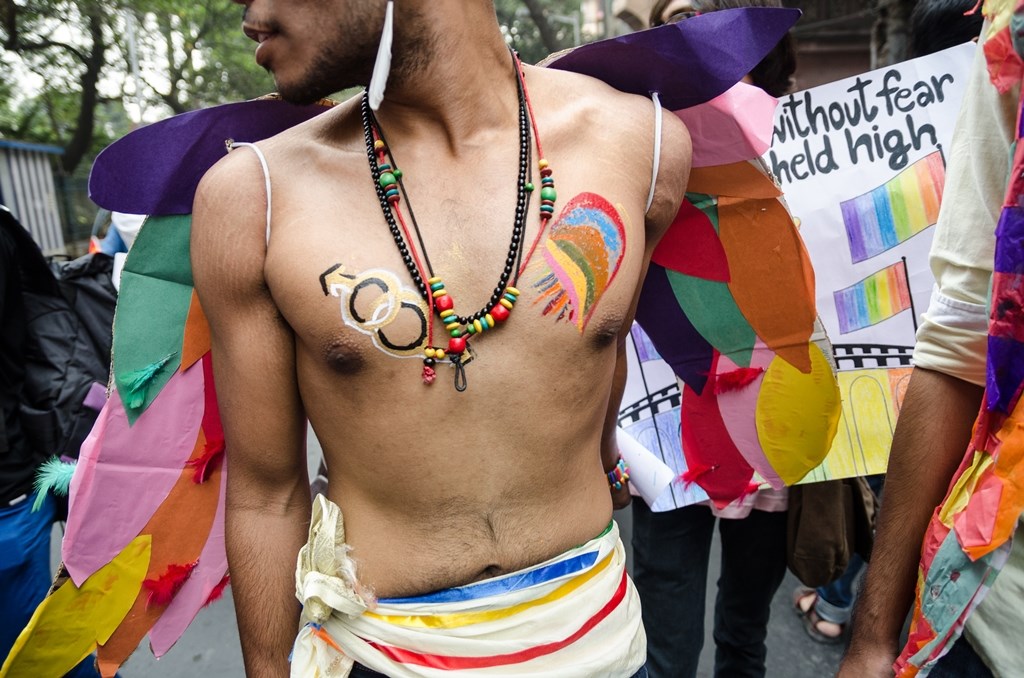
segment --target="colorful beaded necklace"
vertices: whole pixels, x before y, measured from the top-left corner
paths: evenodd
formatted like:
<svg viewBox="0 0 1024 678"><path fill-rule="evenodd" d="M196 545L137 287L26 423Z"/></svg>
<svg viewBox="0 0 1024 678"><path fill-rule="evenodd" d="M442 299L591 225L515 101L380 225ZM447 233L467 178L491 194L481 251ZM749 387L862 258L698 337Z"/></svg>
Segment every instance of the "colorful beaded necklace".
<svg viewBox="0 0 1024 678"><path fill-rule="evenodd" d="M517 201L509 250L503 270L487 304L470 316L459 316L454 309L454 302L441 277L435 274L403 182L403 172L398 168L384 134L369 105L368 97L364 95L361 108L369 166L384 217L414 284L431 309L436 312L450 337L447 347L434 347L433 342L433 312L428 315L428 345L424 351L423 382L433 384L437 362L448 359L455 369L455 389L461 392L467 388L465 366L471 353L469 338L494 329L508 319L520 295L515 286L537 246L553 213L557 197L551 168L544 157L521 63L514 50L512 54L518 87L520 144ZM536 189L528 177L531 154L531 127L536 140L537 152L541 159L538 164L542 181L540 213L541 226L524 259L522 244L531 193ZM410 236L410 229L399 204L404 196L416 242Z"/></svg>

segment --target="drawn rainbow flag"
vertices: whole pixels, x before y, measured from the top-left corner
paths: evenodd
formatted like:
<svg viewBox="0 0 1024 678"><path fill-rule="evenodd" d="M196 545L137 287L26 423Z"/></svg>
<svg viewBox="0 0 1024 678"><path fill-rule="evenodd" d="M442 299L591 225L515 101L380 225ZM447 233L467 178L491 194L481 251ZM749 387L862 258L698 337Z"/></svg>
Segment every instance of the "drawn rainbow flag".
<svg viewBox="0 0 1024 678"><path fill-rule="evenodd" d="M915 163L885 184L867 193L840 203L853 263L863 261L889 250L936 223L941 202L945 168L941 152L936 151Z"/></svg>
<svg viewBox="0 0 1024 678"><path fill-rule="evenodd" d="M874 325L911 308L911 298L907 280L905 264L901 261L877 272L851 286L833 293L839 321L841 334L847 334Z"/></svg>

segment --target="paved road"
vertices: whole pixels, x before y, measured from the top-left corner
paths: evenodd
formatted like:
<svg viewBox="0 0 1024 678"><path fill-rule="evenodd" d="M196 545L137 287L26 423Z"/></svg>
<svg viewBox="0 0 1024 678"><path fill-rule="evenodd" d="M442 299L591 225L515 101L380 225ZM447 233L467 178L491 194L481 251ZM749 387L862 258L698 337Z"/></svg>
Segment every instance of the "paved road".
<svg viewBox="0 0 1024 678"><path fill-rule="evenodd" d="M202 611L178 644L161 660L154 659L146 643L128 661L120 674L125 678L182 678L196 676L215 678L240 678L244 675L230 587L224 598ZM821 645L812 641L805 633L800 620L790 610L790 593L798 582L788 574L774 601L768 637L768 676L784 678L815 678L832 675L838 665L842 652L841 647ZM701 659L700 678L711 678L714 650L711 631L715 586L718 576L719 545L716 534L709 575L710 582L705 610L705 641ZM631 521L627 510L617 516L623 535L623 543L629 544ZM315 469L320 453L311 434L310 466ZM627 558L632 559L627 546Z"/></svg>

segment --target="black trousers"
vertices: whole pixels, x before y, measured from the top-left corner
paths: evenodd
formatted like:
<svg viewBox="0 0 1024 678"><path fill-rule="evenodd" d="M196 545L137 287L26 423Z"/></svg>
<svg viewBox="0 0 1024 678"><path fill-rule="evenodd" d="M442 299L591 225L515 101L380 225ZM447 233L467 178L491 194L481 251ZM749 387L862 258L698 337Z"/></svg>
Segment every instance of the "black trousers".
<svg viewBox="0 0 1024 678"><path fill-rule="evenodd" d="M642 500L633 501L634 582L640 594L644 624L648 635L648 668L651 678L695 678L703 645L706 590L710 549L716 519L707 506L693 506L662 513L653 513ZM747 519L718 521L722 548L722 561L714 614L715 665L714 676L724 678L760 678L765 675L766 637L772 600L786 573L786 512L772 513L754 510Z"/></svg>
<svg viewBox="0 0 1024 678"><path fill-rule="evenodd" d="M929 675L932 678L992 678L994 674L986 665L971 645L965 636L961 636L950 650L947 655L940 659Z"/></svg>

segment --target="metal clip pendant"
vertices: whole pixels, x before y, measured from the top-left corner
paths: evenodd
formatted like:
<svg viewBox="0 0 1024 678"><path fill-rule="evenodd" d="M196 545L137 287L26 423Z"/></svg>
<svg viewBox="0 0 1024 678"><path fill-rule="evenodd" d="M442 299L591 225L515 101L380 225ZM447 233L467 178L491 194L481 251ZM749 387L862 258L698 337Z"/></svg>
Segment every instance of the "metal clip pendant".
<svg viewBox="0 0 1024 678"><path fill-rule="evenodd" d="M467 390L467 380L465 367L460 356L455 355L451 358L455 371L454 383L456 391L463 392Z"/></svg>

